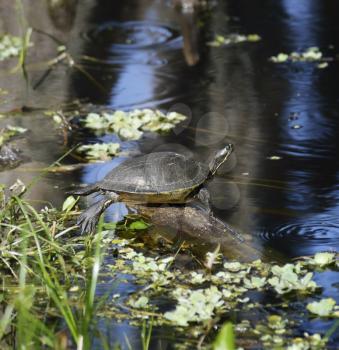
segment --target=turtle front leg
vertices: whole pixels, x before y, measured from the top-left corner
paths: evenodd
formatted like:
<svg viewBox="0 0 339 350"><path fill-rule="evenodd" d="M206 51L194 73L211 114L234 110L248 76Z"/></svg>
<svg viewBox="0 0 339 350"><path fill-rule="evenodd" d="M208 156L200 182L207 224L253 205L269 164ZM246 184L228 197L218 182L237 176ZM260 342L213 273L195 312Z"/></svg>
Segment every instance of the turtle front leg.
<svg viewBox="0 0 339 350"><path fill-rule="evenodd" d="M73 195L86 196L98 191L98 189L97 185L93 184L95 185L89 185L85 187L75 189L71 191L69 191L69 194Z"/></svg>
<svg viewBox="0 0 339 350"><path fill-rule="evenodd" d="M195 196L194 198L198 200L202 205L205 210L206 210L208 214L212 215L210 201L210 194L208 190L204 187L199 190L199 191Z"/></svg>
<svg viewBox="0 0 339 350"><path fill-rule="evenodd" d="M80 226L81 234L94 232L96 226L101 214L111 205L117 201L118 203L119 195L111 191L109 198L107 197L95 203L85 210L79 217L77 221L77 225Z"/></svg>

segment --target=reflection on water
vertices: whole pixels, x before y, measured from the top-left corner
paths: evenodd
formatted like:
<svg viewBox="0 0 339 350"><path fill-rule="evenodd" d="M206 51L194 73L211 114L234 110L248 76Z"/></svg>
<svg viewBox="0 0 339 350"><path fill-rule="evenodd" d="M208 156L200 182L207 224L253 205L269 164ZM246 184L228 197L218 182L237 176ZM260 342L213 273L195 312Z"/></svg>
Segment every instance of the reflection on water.
<svg viewBox="0 0 339 350"><path fill-rule="evenodd" d="M314 45L322 48L330 43L326 35L326 22L328 15L325 6L313 1L301 1L296 12L290 0L279 4L268 2L262 9L234 2L220 2L203 29L207 38L221 31L258 32L265 39L256 46L240 45L236 47L213 49L200 44L202 61L195 67L188 67L182 59L181 44L175 11L147 0L131 4L113 5L109 2L102 2L97 6L90 6L89 27L80 26L76 53L81 57L91 57L101 61L82 61L84 66L107 91L106 95L81 73L74 71L71 77L69 94L73 97L85 98L92 102L107 105L112 108L157 107L171 109L172 103L183 102L190 110L192 117L189 127L170 137L142 141L141 146L145 151L178 149L177 144L195 151L202 160L207 159L213 149L230 140L235 143L236 148L231 167L223 176L234 175L238 179L234 181L216 181L210 184L213 205L220 216L247 232L256 232L272 243L282 236L285 253L295 255L311 254L319 242L318 225L330 237L325 248L335 248L335 235L331 233L336 226L337 181L338 163L336 159L337 148L336 143L337 126L336 95L327 86L334 86L337 69L335 62L326 70L320 71L312 64L276 65L266 62L269 56L283 50L301 50ZM106 165L89 167L84 182L94 182L105 174ZM293 211L293 217L265 213ZM289 245L287 237L293 236L301 244ZM264 185L266 180L280 182L279 186ZM274 162L268 158L277 155L283 158ZM264 21L254 21L253 12ZM228 21L226 16L237 17L237 21ZM253 178L260 179L262 186L254 183ZM337 37L331 36L331 43L335 44ZM315 11L325 16L314 16ZM328 216L325 221L321 220L322 215Z"/></svg>
<svg viewBox="0 0 339 350"><path fill-rule="evenodd" d="M205 22L199 47L201 60L195 67L188 67L183 60L180 45L167 46L159 42L151 48L147 47L153 40L152 21L148 41L142 36L146 33L142 30L139 37L133 37L130 43L109 42L114 36L107 38L107 32L102 39L108 47L96 49L98 43L93 43L84 54L97 57L105 61L122 57L125 61L113 61L110 67L104 67L96 76L101 80L108 68L111 79L107 84L111 90L104 100L88 89L79 89L79 75L74 79L74 93L81 97L88 97L93 102L99 101L114 108L121 107L155 106L167 110L175 103L183 103L190 108L191 121L187 128L166 138L156 138L141 141L141 151L187 149L203 161L207 160L213 150L230 141L235 144L235 153L230 161L216 179L208 184L214 214L245 232L250 232L260 238L263 246L272 246L288 256L295 256L312 254L320 250L338 249L338 177L339 163L337 159L338 145L337 135L339 130L337 104L338 95L334 92L339 71L336 62L331 63L327 69L319 71L314 64L306 63L275 65L267 61L268 57L282 51L303 50L311 46L317 46L327 54L329 44L335 45L339 40L339 34L330 37L332 29L325 25L330 15L325 4L314 1L299 1L297 9L292 1L275 2L270 0L260 7L244 1L221 1ZM127 13L123 9L111 15L110 21L151 21L170 17L168 8L141 1ZM257 33L263 37L263 41L254 46L244 44L229 48L208 48L203 41L215 34L228 32ZM85 182L95 182L98 178L98 169L86 173ZM332 297L336 294L323 275L320 282ZM173 28L178 25L172 17L166 27ZM127 50L129 44L133 48L140 40L139 50ZM92 22L97 20L100 25L100 17L93 15ZM272 160L271 156L280 156L279 160Z"/></svg>

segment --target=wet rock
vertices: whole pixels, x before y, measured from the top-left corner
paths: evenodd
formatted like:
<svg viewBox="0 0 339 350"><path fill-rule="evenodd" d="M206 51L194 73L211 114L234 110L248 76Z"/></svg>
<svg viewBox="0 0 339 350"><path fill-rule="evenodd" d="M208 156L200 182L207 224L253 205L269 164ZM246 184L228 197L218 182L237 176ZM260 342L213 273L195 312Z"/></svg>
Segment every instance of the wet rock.
<svg viewBox="0 0 339 350"><path fill-rule="evenodd" d="M2 171L8 168L13 168L17 166L21 163L22 159L18 150L11 146L7 144L3 144L0 148L0 171Z"/></svg>

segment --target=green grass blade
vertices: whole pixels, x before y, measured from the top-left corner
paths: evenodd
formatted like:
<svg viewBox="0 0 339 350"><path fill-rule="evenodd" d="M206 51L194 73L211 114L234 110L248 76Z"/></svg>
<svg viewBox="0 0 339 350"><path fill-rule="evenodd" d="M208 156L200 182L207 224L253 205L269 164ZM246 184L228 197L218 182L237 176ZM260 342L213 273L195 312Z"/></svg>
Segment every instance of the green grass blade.
<svg viewBox="0 0 339 350"><path fill-rule="evenodd" d="M233 325L231 322L228 322L223 325L216 338L213 344L212 350L235 350L235 338L234 334Z"/></svg>

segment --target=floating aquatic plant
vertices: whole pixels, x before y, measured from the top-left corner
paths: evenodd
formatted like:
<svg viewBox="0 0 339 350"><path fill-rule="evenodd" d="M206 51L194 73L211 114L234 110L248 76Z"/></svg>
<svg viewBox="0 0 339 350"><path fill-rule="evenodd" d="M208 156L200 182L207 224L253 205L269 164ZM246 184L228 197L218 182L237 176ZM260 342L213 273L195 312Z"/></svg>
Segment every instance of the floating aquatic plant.
<svg viewBox="0 0 339 350"><path fill-rule="evenodd" d="M321 299L318 303L317 301L307 304L307 310L309 310L312 314L317 315L323 317L339 317L339 308L336 304L336 301L332 298L323 298L325 299Z"/></svg>
<svg viewBox="0 0 339 350"><path fill-rule="evenodd" d="M312 271L305 274L305 272L302 268L300 263L295 264L286 264L281 267L275 264L271 269L271 273L274 275L268 281L278 294L284 294L293 291L307 292L311 292L318 288L317 284L312 279L313 275Z"/></svg>
<svg viewBox="0 0 339 350"><path fill-rule="evenodd" d="M248 268L248 266L239 262L225 262L223 266L226 270L228 270L232 272L238 272L242 270L247 270Z"/></svg>
<svg viewBox="0 0 339 350"><path fill-rule="evenodd" d="M279 315L269 315L267 319L258 323L254 330L254 334L258 335L265 349L274 349L278 350L282 349L291 350L316 350L325 349L328 339L325 337L322 338L320 334L315 334L311 335L307 333L304 333L304 337L299 337L291 338L293 323Z"/></svg>
<svg viewBox="0 0 339 350"><path fill-rule="evenodd" d="M246 42L256 42L261 40L261 37L257 34L242 35L237 33L233 33L225 36L221 35L216 35L213 41L207 43L207 45L214 47L226 46L228 45L241 43Z"/></svg>
<svg viewBox="0 0 339 350"><path fill-rule="evenodd" d="M313 266L318 266L322 268L328 266L332 264L336 261L336 253L324 252L319 252L314 255L314 257L306 257L305 260L306 264Z"/></svg>
<svg viewBox="0 0 339 350"><path fill-rule="evenodd" d="M280 160L283 158L280 156L273 155L268 157L267 158L267 159L272 160Z"/></svg>
<svg viewBox="0 0 339 350"><path fill-rule="evenodd" d="M146 257L140 253L136 253L138 254L133 257L133 269L136 273L141 274L149 272L160 272L160 273L165 271L169 263L173 261L173 257L154 259L156 258Z"/></svg>
<svg viewBox="0 0 339 350"><path fill-rule="evenodd" d="M198 273L194 271L192 273L191 271L190 282L193 284L200 284L204 283L207 279L207 277L206 275L202 273Z"/></svg>
<svg viewBox="0 0 339 350"><path fill-rule="evenodd" d="M273 314L267 317L267 319L257 324L254 330L254 333L260 336L260 339L263 343L265 347L269 347L274 345L277 346L282 346L284 343L284 339L283 335L287 332L288 320L278 315Z"/></svg>
<svg viewBox="0 0 339 350"><path fill-rule="evenodd" d="M325 69L324 68L328 67L328 63L326 62L322 62L318 64L317 67L317 68L321 69Z"/></svg>
<svg viewBox="0 0 339 350"><path fill-rule="evenodd" d="M90 129L116 133L118 136L124 140L137 140L141 138L144 132L155 132L159 133L166 132L174 128L179 123L187 118L183 115L176 112L172 112L165 114L158 110L145 109L141 110L137 109L129 112L120 111L120 110L113 112L104 112L100 114L96 113L89 113L83 121L85 126Z"/></svg>
<svg viewBox="0 0 339 350"><path fill-rule="evenodd" d="M263 288L266 284L267 283L267 279L265 277L261 278L256 276L251 276L250 279L245 278L244 281L244 286L249 289L255 289L259 290Z"/></svg>
<svg viewBox="0 0 339 350"><path fill-rule="evenodd" d="M176 289L173 294L178 303L176 309L165 313L164 317L174 323L181 326L188 326L190 322L199 322L211 319L214 314L215 309L223 305L222 294L215 285L205 289L191 290L180 288Z"/></svg>
<svg viewBox="0 0 339 350"><path fill-rule="evenodd" d="M171 256L163 258L157 257L146 257L142 252L136 252L133 248L127 247L120 250L120 256L122 260L120 263L125 273L129 273L136 276L143 281L143 279L148 279L151 284L149 289L156 289L160 286L164 286L169 284L175 277L175 273L168 270L168 268L175 258ZM126 264L127 261L131 261L131 264Z"/></svg>
<svg viewBox="0 0 339 350"><path fill-rule="evenodd" d="M120 153L120 144L118 143L96 143L94 144L83 145L77 148L77 152L85 154L85 157L89 160L94 160L105 161L110 159Z"/></svg>
<svg viewBox="0 0 339 350"><path fill-rule="evenodd" d="M275 63L283 63L288 61L297 62L307 62L321 61L321 60L323 56L322 52L320 51L318 47L311 47L302 52L293 52L289 54L283 53L279 53L278 55L270 57L270 60ZM328 65L323 65L318 68L324 68Z"/></svg>
<svg viewBox="0 0 339 350"><path fill-rule="evenodd" d="M312 335L308 334L309 333L304 333L304 337L297 337L292 339L289 343L286 348L286 350L314 350L325 349L328 340L326 337L322 338L320 334L316 333Z"/></svg>
<svg viewBox="0 0 339 350"><path fill-rule="evenodd" d="M138 299L134 300L133 298L129 300L128 304L134 308L139 309L144 309L148 307L149 299L145 296L140 296Z"/></svg>
<svg viewBox="0 0 339 350"><path fill-rule="evenodd" d="M18 56L23 48L24 44L22 38L20 37L15 36L7 34L3 34L2 36L0 33L0 61L2 61L8 58ZM30 43L29 42L28 46L32 46L34 44Z"/></svg>

